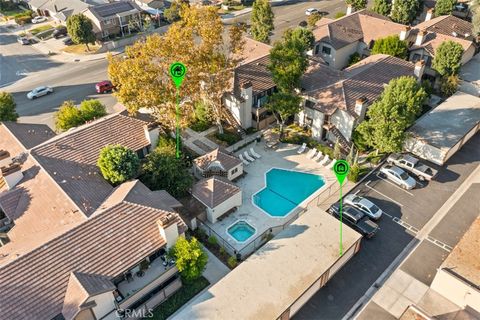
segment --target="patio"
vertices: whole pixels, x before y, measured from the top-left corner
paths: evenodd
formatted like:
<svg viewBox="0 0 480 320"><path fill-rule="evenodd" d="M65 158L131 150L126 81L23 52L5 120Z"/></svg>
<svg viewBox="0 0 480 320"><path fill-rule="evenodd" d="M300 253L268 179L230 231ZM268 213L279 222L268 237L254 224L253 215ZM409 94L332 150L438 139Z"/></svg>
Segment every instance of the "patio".
<svg viewBox="0 0 480 320"><path fill-rule="evenodd" d="M265 143L252 144L236 152L236 156L253 147L256 153L260 154L261 157L243 168L248 173L234 183L242 189L242 206L222 220L213 224L207 221L206 224L212 229L226 242L237 251L243 250L242 256L255 250L255 246L250 244L254 239L266 231L272 228L279 231L281 226L294 218L295 214L294 211L284 217L272 217L255 206L252 202L252 195L256 193L265 186L265 173L272 168L286 169L321 175L325 181L325 185L309 197L310 200L320 195L332 185L336 180L332 170L322 166L317 162L306 157L307 151L301 154L297 154L298 145L294 145L280 144L276 150L265 148ZM238 242L227 233L227 228L239 220L243 220L247 222L256 229L256 233L250 238L243 243ZM302 204L307 205L308 201Z"/></svg>

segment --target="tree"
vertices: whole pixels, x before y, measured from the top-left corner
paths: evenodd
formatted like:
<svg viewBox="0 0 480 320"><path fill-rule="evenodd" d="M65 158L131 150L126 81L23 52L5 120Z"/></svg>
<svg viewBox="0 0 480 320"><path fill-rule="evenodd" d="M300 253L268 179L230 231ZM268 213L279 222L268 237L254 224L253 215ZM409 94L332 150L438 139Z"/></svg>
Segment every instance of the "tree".
<svg viewBox="0 0 480 320"><path fill-rule="evenodd" d="M189 240L179 236L174 246L169 250L169 255L175 257L175 262L183 280L187 282L187 283L193 281L201 276L205 268L208 261L208 255L205 253L197 239L193 237Z"/></svg>
<svg viewBox="0 0 480 320"><path fill-rule="evenodd" d="M372 9L375 12L381 15L387 16L390 15L391 9L391 2L388 0L374 0L374 3Z"/></svg>
<svg viewBox="0 0 480 320"><path fill-rule="evenodd" d="M301 46L300 50L305 51L313 49L315 42L315 38L311 30L300 27L293 29L287 29L283 36L284 41L287 42L297 43Z"/></svg>
<svg viewBox="0 0 480 320"><path fill-rule="evenodd" d="M423 103L428 95L414 77L401 77L391 80L378 100L371 105L367 113L368 120L364 121L357 127L356 131L363 137L359 140L362 140L370 146L382 152L397 152L401 151L406 135L405 130L412 125L417 117L421 112Z"/></svg>
<svg viewBox="0 0 480 320"><path fill-rule="evenodd" d="M457 90L460 81L458 75L454 74L450 75L446 75L441 77L440 84L440 90L444 96L448 97L454 94Z"/></svg>
<svg viewBox="0 0 480 320"><path fill-rule="evenodd" d="M97 164L104 178L113 185L117 185L134 177L137 173L139 166L139 159L136 153L127 147L120 145L109 145L101 149Z"/></svg>
<svg viewBox="0 0 480 320"><path fill-rule="evenodd" d="M455 5L457 1L455 0L437 0L435 4L435 8L434 11L436 16L449 15L452 13L454 6Z"/></svg>
<svg viewBox="0 0 480 320"><path fill-rule="evenodd" d="M392 7L391 12L391 19L398 23L404 24L408 24L412 23L416 16L418 12L422 7L421 1L417 0L403 0L399 1L395 1Z"/></svg>
<svg viewBox="0 0 480 320"><path fill-rule="evenodd" d="M269 43L270 32L274 30L274 15L270 4L268 0L256 0L253 4L252 8L251 19L251 30L253 38L258 41L266 43Z"/></svg>
<svg viewBox="0 0 480 320"><path fill-rule="evenodd" d="M240 28L233 26L229 29L228 37L224 37L224 27L215 7L193 7L183 6L180 13L181 19L171 25L167 32L163 35L155 34L149 36L145 39L127 47L125 53L126 58L118 56L109 56L108 75L117 89L114 94L130 113L135 113L141 108L146 108L151 110L163 127L174 131L175 126L176 104L177 100L176 89L171 79L168 71L171 63L181 60L187 67L187 73L181 87L182 96L190 98L180 107L180 126L185 127L194 116L194 104L202 101L206 103L219 126L222 114L222 97L229 88L233 75L233 71L242 57L241 52L245 43Z"/></svg>
<svg viewBox="0 0 480 320"><path fill-rule="evenodd" d="M180 12L182 8L182 5L186 5L178 1L173 1L170 7L164 10L164 18L170 23L172 23L179 20L180 18Z"/></svg>
<svg viewBox="0 0 480 320"><path fill-rule="evenodd" d="M341 159L341 148L339 140L337 138L337 140L334 145L333 158L336 159Z"/></svg>
<svg viewBox="0 0 480 320"><path fill-rule="evenodd" d="M458 42L450 41L445 41L439 45L435 52L435 55L432 63L432 67L442 76L457 74L461 66L461 61L463 53L463 48Z"/></svg>
<svg viewBox="0 0 480 320"><path fill-rule="evenodd" d="M74 102L70 100L63 102L59 109L54 115L55 122L55 126L58 131L65 131L71 128L79 126L85 122L81 114L79 109L76 107Z"/></svg>
<svg viewBox="0 0 480 320"><path fill-rule="evenodd" d="M285 121L290 117L294 115L300 111L301 107L300 108L301 98L295 94L284 92L277 92L270 97L266 107L268 110L272 111L276 118L280 126L280 139L283 139Z"/></svg>
<svg viewBox="0 0 480 320"><path fill-rule="evenodd" d="M175 156L175 144L171 144L170 146L166 145L160 146L153 152L146 156L147 160L142 166L143 175L139 179L152 190L165 190L175 197L181 197L187 194L188 189L191 187L193 180L188 170L188 167L184 160Z"/></svg>
<svg viewBox="0 0 480 320"><path fill-rule="evenodd" d="M95 43L95 35L93 31L93 24L91 20L84 15L80 13L81 14L77 14L70 16L67 20L67 30L69 35L74 43L79 44L85 44L88 51L90 51L88 44L90 43L93 44Z"/></svg>
<svg viewBox="0 0 480 320"><path fill-rule="evenodd" d="M386 54L403 59L407 59L408 50L408 46L406 42L401 40L398 35L394 35L376 40L372 49L371 54Z"/></svg>
<svg viewBox="0 0 480 320"><path fill-rule="evenodd" d="M322 17L320 13L316 12L314 12L314 13L308 16L307 19L307 24L310 29L313 29L318 21L320 21Z"/></svg>
<svg viewBox="0 0 480 320"><path fill-rule="evenodd" d="M306 70L308 65L303 43L297 39L285 39L282 41L278 41L270 51L270 62L267 68L271 71L273 80L279 90L288 93L293 92L294 89L299 87L301 78Z"/></svg>
<svg viewBox="0 0 480 320"><path fill-rule="evenodd" d="M13 97L10 93L4 92L0 92L0 121L15 121L18 119L18 115L16 111L16 104Z"/></svg>
<svg viewBox="0 0 480 320"><path fill-rule="evenodd" d="M84 123L104 116L107 114L106 109L106 108L99 100L93 99L89 99L87 100L83 100L80 105L79 109L81 117L82 118Z"/></svg>
<svg viewBox="0 0 480 320"><path fill-rule="evenodd" d="M352 7L355 11L361 10L366 8L367 4L367 0L347 0L345 1L347 5L351 5Z"/></svg>

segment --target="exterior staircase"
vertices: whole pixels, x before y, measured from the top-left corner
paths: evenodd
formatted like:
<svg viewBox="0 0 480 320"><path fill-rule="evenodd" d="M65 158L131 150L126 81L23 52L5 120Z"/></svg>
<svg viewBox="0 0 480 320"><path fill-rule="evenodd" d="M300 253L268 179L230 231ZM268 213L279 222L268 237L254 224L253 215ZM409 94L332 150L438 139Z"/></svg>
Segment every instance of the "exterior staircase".
<svg viewBox="0 0 480 320"><path fill-rule="evenodd" d="M338 140L340 146L344 151L349 152L352 145L352 143L348 141L338 129L334 126L332 126L329 130Z"/></svg>
<svg viewBox="0 0 480 320"><path fill-rule="evenodd" d="M238 120L234 117L230 110L229 111L226 107L222 107L222 118L230 125L241 135L242 139L246 136L246 132L240 124Z"/></svg>

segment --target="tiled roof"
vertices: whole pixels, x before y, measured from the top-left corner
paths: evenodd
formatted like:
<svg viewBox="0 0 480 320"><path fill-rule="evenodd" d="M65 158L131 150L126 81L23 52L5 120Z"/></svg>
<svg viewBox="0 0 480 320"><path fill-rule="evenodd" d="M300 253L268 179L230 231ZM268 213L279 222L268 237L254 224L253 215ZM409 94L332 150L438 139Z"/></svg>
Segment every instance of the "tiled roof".
<svg viewBox="0 0 480 320"><path fill-rule="evenodd" d="M100 4L94 6L90 6L88 9L99 21L103 20L113 16L134 10L140 11L140 9L134 2L130 1L117 1L113 2Z"/></svg>
<svg viewBox="0 0 480 320"><path fill-rule="evenodd" d="M0 268L0 301L1 319L50 319L60 314L62 310L71 272L76 272L99 275L112 279L141 261L144 257L166 245L165 239L161 236L156 222L170 213L165 211L126 202L122 202L94 216L77 226L19 258ZM184 228L184 222L175 214L179 225Z"/></svg>
<svg viewBox="0 0 480 320"><path fill-rule="evenodd" d="M275 83L273 81L271 73L267 67L270 62L269 55L267 55L257 59L241 65L235 69L234 74L234 92L236 96L240 96L240 88L248 83L252 84L252 89L254 94L262 92L275 87Z"/></svg>
<svg viewBox="0 0 480 320"><path fill-rule="evenodd" d="M195 159L194 158L194 162L201 170L207 170L213 162L217 162L227 171L237 166L242 163L240 159L234 155L218 148L208 153Z"/></svg>
<svg viewBox="0 0 480 320"><path fill-rule="evenodd" d="M88 216L100 205L111 192L113 188L101 175L96 163L101 149L107 145L120 144L135 151L148 147L150 143L146 136L145 129L146 123L142 121L118 114L114 114L60 135L31 150L32 155L80 209Z"/></svg>
<svg viewBox="0 0 480 320"><path fill-rule="evenodd" d="M28 206L29 198L26 190L20 187L18 188L0 193L0 207L3 211L7 217L13 221L20 217L20 216L26 208Z"/></svg>
<svg viewBox="0 0 480 320"><path fill-rule="evenodd" d="M337 108L348 111L353 117L357 118L358 116L355 112L355 104L357 99L366 97L369 104L377 99L383 91L384 85L393 79L402 76L413 76L414 64L405 60L386 55L379 54L371 56L344 70L339 81L325 86L325 83L319 82L317 87L312 79L321 78L324 73L328 75L326 66L318 70L318 74L312 73L304 80L308 85L303 95L308 97L316 102L315 109L327 114L333 114Z"/></svg>
<svg viewBox="0 0 480 320"><path fill-rule="evenodd" d="M9 122L3 122L3 124L7 129L26 150L30 149L54 137L56 133L46 125L38 124L23 123Z"/></svg>
<svg viewBox="0 0 480 320"><path fill-rule="evenodd" d="M269 55L272 46L255 40L248 37L244 37L245 44L244 44L242 53L240 57L242 65L244 64L262 57Z"/></svg>
<svg viewBox="0 0 480 320"><path fill-rule="evenodd" d="M321 19L313 31L316 41L323 41L331 44L334 49L339 49L347 45L360 40L368 44L372 40L395 34L399 34L404 27L403 25L393 22L387 17L366 10L362 10L333 21L329 20L323 24Z"/></svg>
<svg viewBox="0 0 480 320"><path fill-rule="evenodd" d="M192 189L192 195L201 202L208 207L212 209L224 202L236 194L242 191L240 188L228 180L224 178L217 176L212 176L212 177L201 180L194 185Z"/></svg>

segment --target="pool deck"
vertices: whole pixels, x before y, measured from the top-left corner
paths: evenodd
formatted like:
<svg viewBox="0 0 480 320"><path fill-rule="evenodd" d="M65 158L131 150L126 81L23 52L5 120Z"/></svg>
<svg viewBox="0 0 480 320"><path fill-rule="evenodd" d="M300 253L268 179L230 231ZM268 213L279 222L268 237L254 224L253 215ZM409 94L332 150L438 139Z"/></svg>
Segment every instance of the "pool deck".
<svg viewBox="0 0 480 320"><path fill-rule="evenodd" d="M265 173L272 168L276 168L292 170L321 175L325 181L325 185L314 193L305 201L301 204L305 205L312 199L320 195L319 200L326 199L329 197L328 188L337 183L333 171L322 166L317 162L306 157L307 151L301 154L297 154L298 145L293 145L281 144L276 150L268 149L264 149L265 143L259 143L256 145L250 145L238 151L237 155L253 147L256 153L260 154L263 157L243 168L248 173L234 183L242 189L242 206L236 211L226 218L214 224L207 222L210 227L233 247L238 251L247 246L256 237L272 227L280 226L291 220L296 210L284 217L272 217L255 206L252 202L252 195L265 187ZM227 233L227 228L239 220L244 220L256 229L256 233L244 243L239 243ZM252 251L254 250L253 246L250 246ZM284 186L287 188L295 186Z"/></svg>

